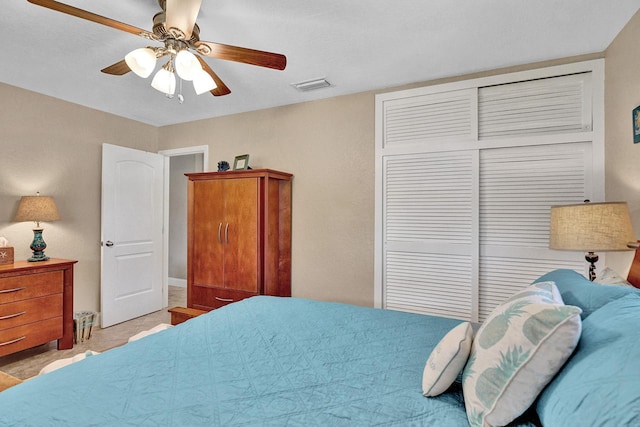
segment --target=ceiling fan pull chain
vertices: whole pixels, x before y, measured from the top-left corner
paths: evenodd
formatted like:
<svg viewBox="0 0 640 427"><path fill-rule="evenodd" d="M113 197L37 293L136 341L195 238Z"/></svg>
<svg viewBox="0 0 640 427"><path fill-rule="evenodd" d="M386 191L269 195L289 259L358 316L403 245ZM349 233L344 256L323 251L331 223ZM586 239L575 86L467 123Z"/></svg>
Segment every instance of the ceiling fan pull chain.
<svg viewBox="0 0 640 427"><path fill-rule="evenodd" d="M179 87L178 100L181 105L184 101L184 98L182 94L182 84L183 80L178 75L179 83Z"/></svg>

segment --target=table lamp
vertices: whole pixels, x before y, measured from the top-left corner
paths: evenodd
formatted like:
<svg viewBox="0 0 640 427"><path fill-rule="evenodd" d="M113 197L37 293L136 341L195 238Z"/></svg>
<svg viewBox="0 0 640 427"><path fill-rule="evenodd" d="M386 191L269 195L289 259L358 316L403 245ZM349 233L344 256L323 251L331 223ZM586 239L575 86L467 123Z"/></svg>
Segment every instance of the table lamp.
<svg viewBox="0 0 640 427"><path fill-rule="evenodd" d="M589 272L589 278L592 282L596 278L595 265L598 259L597 251L619 251L630 250L628 244L636 241L632 226L627 203L623 202L591 203L587 200L584 204L579 204L551 207L550 222L549 248L559 250L582 251L586 252L585 259L590 263Z"/></svg>
<svg viewBox="0 0 640 427"><path fill-rule="evenodd" d="M34 237L30 247L33 252L33 256L27 260L33 262L50 260L44 253L44 249L46 248L46 244L42 236L43 228L39 226L41 222L55 221L60 219L58 211L53 197L49 196L40 196L39 191L36 196L22 196L18 208L14 221L18 222L33 221L37 224L33 229Z"/></svg>

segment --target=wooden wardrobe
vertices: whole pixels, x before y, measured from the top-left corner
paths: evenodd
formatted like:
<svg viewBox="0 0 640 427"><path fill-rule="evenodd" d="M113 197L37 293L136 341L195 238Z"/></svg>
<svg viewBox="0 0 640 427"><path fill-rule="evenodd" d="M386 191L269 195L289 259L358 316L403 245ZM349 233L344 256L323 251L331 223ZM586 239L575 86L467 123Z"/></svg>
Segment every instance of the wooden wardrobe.
<svg viewBox="0 0 640 427"><path fill-rule="evenodd" d="M188 178L188 242L187 265L187 307L196 309L209 310L249 297L258 295L291 296L291 174L267 169L256 170L197 173L185 174Z"/></svg>

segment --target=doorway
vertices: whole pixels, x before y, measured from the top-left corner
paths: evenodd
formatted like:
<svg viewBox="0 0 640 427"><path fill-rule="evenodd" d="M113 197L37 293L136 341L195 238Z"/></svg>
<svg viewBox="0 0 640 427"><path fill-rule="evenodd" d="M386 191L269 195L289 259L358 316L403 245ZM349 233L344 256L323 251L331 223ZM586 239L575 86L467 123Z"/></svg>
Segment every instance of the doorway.
<svg viewBox="0 0 640 427"><path fill-rule="evenodd" d="M186 306L187 240L187 178L184 173L203 172L208 164L208 146L199 146L186 148L160 151L159 154L165 156L165 172L164 223L165 227L164 240L164 250L163 289L164 306Z"/></svg>

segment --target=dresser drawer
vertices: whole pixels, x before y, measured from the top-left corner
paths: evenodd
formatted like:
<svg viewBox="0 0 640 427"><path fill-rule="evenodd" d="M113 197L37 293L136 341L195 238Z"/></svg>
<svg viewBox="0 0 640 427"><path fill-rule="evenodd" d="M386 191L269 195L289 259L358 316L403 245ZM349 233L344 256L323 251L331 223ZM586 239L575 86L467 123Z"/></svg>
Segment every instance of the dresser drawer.
<svg viewBox="0 0 640 427"><path fill-rule="evenodd" d="M53 271L28 275L28 280L25 280L25 276L18 276L4 277L0 278L0 304L6 303L44 296L63 292L63 271Z"/></svg>
<svg viewBox="0 0 640 427"><path fill-rule="evenodd" d="M43 297L35 298L29 300L3 304L0 304L0 330L6 329L55 317L62 316L63 310L63 294L56 294Z"/></svg>
<svg viewBox="0 0 640 427"><path fill-rule="evenodd" d="M62 316L57 317L4 330L0 330L0 356L2 356L39 345L61 338L63 334Z"/></svg>
<svg viewBox="0 0 640 427"><path fill-rule="evenodd" d="M250 297L259 295L256 293L220 288L209 287L196 285L192 285L191 294L192 301L198 301L198 304L192 304L192 308L207 310L215 309L234 302Z"/></svg>

